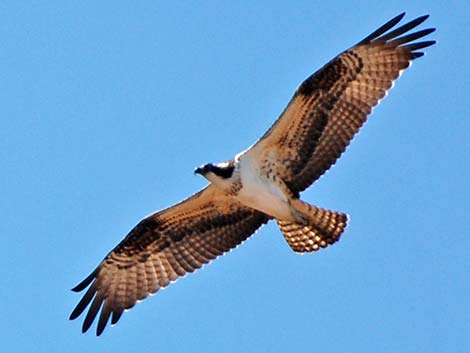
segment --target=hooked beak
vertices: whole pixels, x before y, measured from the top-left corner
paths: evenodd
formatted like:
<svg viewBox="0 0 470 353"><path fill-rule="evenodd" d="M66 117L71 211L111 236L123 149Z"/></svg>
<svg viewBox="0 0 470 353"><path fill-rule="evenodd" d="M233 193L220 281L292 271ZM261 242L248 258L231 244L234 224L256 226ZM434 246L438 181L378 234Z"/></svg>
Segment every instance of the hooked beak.
<svg viewBox="0 0 470 353"><path fill-rule="evenodd" d="M198 174L203 175L203 168L201 167L199 167L194 170L194 174Z"/></svg>

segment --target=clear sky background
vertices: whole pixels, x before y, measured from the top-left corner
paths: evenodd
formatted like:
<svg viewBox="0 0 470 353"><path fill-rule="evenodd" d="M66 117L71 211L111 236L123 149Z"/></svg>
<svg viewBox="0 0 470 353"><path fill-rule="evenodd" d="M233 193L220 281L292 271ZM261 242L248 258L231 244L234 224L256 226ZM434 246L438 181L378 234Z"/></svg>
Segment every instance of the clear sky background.
<svg viewBox="0 0 470 353"><path fill-rule="evenodd" d="M470 352L469 213L470 91L468 1L388 1L384 2L294 1L214 1L199 2L33 1L3 1L0 5L0 206L2 238L0 308L0 334L3 352L386 352ZM81 296L69 290L86 276L143 216L183 199L203 187L207 182L192 172L200 163L223 161L249 146L273 123L301 81L336 55L402 11L407 11L407 20L428 13L432 15L422 28L437 27L431 38L439 41L402 76L335 167L301 197L313 204L351 214L350 225L339 243L321 252L299 257L292 252L273 223L267 226L236 250L170 286L123 315L120 322L97 339L92 332L81 335L82 320L68 322L68 316Z"/></svg>

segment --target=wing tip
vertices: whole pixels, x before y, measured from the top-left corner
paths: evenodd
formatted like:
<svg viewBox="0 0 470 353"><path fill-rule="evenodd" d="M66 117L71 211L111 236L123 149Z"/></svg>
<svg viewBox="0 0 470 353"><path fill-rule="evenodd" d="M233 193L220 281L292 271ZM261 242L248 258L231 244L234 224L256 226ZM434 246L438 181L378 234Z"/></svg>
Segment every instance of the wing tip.
<svg viewBox="0 0 470 353"><path fill-rule="evenodd" d="M413 60L421 57L425 55L425 53L423 52L413 52L412 54L412 58Z"/></svg>
<svg viewBox="0 0 470 353"><path fill-rule="evenodd" d="M96 292L96 289L95 282L87 291L83 296L77 305L76 305L69 318L71 320L73 320L77 318L84 312L86 308L95 296Z"/></svg>
<svg viewBox="0 0 470 353"><path fill-rule="evenodd" d="M103 332L106 327L112 312L111 305L110 307L109 301L104 300L104 303L102 308L101 311L96 330L96 336L100 336Z"/></svg>
<svg viewBox="0 0 470 353"><path fill-rule="evenodd" d="M94 298L88 311L83 323L82 328L82 333L85 333L91 326L95 320L98 313L102 307L105 298L103 296L99 291ZM97 332L100 327L100 325L98 325L97 330Z"/></svg>
<svg viewBox="0 0 470 353"><path fill-rule="evenodd" d="M368 43L373 40L379 37L395 26L402 20L406 13L407 12L402 12L381 26L363 39L355 45L360 45Z"/></svg>
<svg viewBox="0 0 470 353"><path fill-rule="evenodd" d="M362 45L370 43L374 41L379 41L388 42L396 38L401 34L405 33L420 25L431 16L428 14L422 15L394 29L393 29L405 16L406 12L403 12L396 16L374 31L358 43L356 45ZM419 38L435 31L435 28L430 28L411 34L410 36L420 34Z"/></svg>
<svg viewBox="0 0 470 353"><path fill-rule="evenodd" d="M68 320L76 320L81 314L85 312L87 307L91 304L86 315L82 325L81 332L85 333L90 329L98 314L101 311L96 329L96 336L100 336L104 331L111 315L112 315L112 322L115 324L123 312L118 309L113 310L109 305L109 304L100 292L96 289L96 282L93 282L96 278L98 268L96 269L81 282L71 290L75 292L80 292L86 288L91 284L87 292L83 296L70 315Z"/></svg>
<svg viewBox="0 0 470 353"><path fill-rule="evenodd" d="M414 26L416 26L422 23L427 20L430 16L429 14L425 14L425 15L420 16L409 22L414 24Z"/></svg>
<svg viewBox="0 0 470 353"><path fill-rule="evenodd" d="M423 36L425 36L436 31L436 28L434 27L430 27L432 28L423 29L425 30L420 31L420 34Z"/></svg>
<svg viewBox="0 0 470 353"><path fill-rule="evenodd" d="M426 48L431 46L437 43L437 41L433 40L429 41L426 41L418 43L415 44L415 50L420 49ZM425 55L427 53L420 51L413 51L411 52L412 56L412 60L419 58Z"/></svg>
<svg viewBox="0 0 470 353"><path fill-rule="evenodd" d="M112 312L111 321L111 326L115 325L119 320L121 316L124 311L122 308L117 308Z"/></svg>
<svg viewBox="0 0 470 353"><path fill-rule="evenodd" d="M406 11L404 11L402 12L396 16L391 20L390 21L390 22L395 21L396 21L396 23L400 22L404 17L406 15Z"/></svg>
<svg viewBox="0 0 470 353"><path fill-rule="evenodd" d="M75 308L72 312L69 317L69 320L75 320L79 315L80 317L81 312L78 312L77 308Z"/></svg>
<svg viewBox="0 0 470 353"><path fill-rule="evenodd" d="M71 291L76 292L80 292L87 288L96 277L97 273L97 269L96 269L91 273L82 281L74 287L71 290Z"/></svg>

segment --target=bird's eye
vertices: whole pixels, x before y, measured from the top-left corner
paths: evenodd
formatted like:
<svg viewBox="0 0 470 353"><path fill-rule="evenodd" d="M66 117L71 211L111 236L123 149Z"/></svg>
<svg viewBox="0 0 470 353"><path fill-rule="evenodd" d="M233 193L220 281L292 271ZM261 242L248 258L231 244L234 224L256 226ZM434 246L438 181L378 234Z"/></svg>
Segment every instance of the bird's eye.
<svg viewBox="0 0 470 353"><path fill-rule="evenodd" d="M218 176L223 178L226 179L230 178L232 175L234 170L234 166L232 166L221 168L217 166L212 166L211 169L212 172Z"/></svg>

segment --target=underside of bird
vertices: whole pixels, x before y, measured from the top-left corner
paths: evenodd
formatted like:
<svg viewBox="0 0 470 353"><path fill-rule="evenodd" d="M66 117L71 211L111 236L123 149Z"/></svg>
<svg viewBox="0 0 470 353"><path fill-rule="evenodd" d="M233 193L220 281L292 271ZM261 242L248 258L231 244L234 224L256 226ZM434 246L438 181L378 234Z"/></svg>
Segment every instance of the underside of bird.
<svg viewBox="0 0 470 353"><path fill-rule="evenodd" d="M149 215L137 224L128 234L73 291L86 291L70 315L71 321L86 312L82 327L85 333L97 319L96 334L100 335L109 322L116 324L125 310L132 308L136 303L238 246L270 220L275 219L290 248L299 253L309 252L324 248L338 240L348 223L348 215L320 208L301 201L298 196L335 164L366 120L372 110L386 94L402 71L409 67L412 61L424 55L420 50L435 44L435 40L419 40L435 30L431 28L412 31L429 17L422 16L396 27L404 17L403 13L387 22L355 45L335 57L301 84L281 115L257 143L244 152L247 164L238 169L234 163L204 166L195 170L209 179L211 184L180 203ZM240 179L233 178L239 170ZM226 191L219 185L229 185Z"/></svg>

